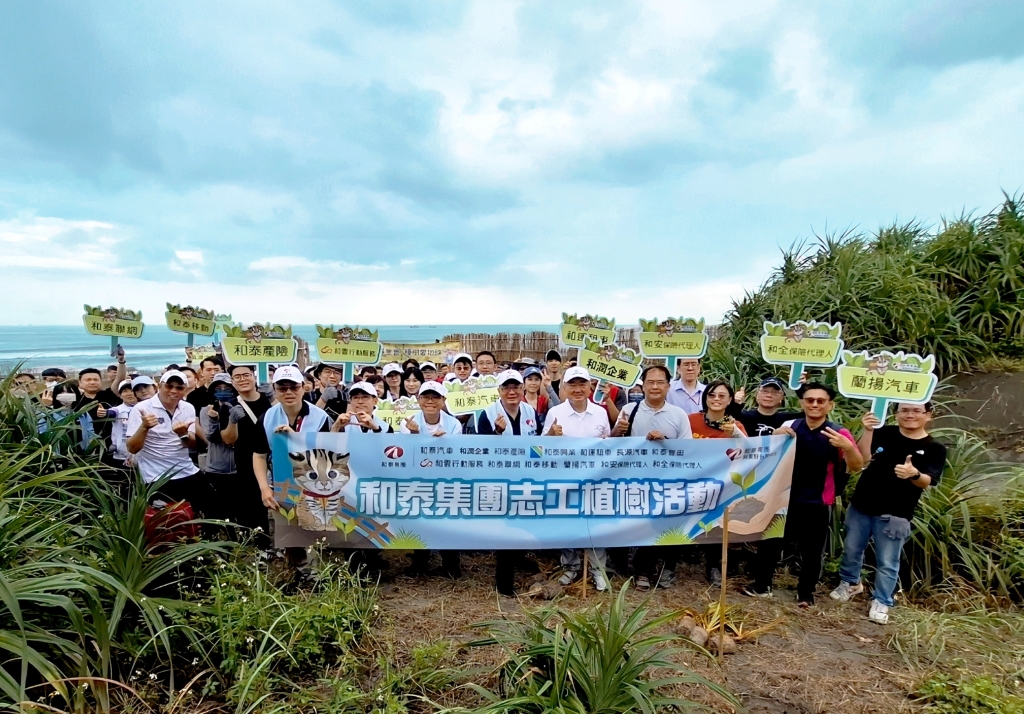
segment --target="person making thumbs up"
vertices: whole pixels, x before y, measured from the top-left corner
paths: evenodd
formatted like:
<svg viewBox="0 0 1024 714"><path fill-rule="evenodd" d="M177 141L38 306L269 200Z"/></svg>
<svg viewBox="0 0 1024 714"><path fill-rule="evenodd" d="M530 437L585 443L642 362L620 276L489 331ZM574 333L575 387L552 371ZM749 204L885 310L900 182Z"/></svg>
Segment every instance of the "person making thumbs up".
<svg viewBox="0 0 1024 714"><path fill-rule="evenodd" d="M198 469L189 456L189 449L195 447L196 415L195 407L184 399L187 382L186 376L178 370L170 370L161 375L157 393L150 398L140 401L129 414L126 428L128 452L135 455L135 461L145 482L152 483L168 473L170 480L161 488L160 495L167 501L189 501L196 512L207 516L211 501L209 487L204 474Z"/></svg>
<svg viewBox="0 0 1024 714"><path fill-rule="evenodd" d="M549 409L542 436L559 436L605 438L611 435L607 411L589 399L591 391L590 374L586 368L575 366L565 370L562 382L567 400ZM580 551L573 549L562 549L561 562L564 569L558 583L568 586L580 576L581 562ZM604 548L594 548L589 553L591 573L596 591L607 590L608 584L605 574L606 552Z"/></svg>
<svg viewBox="0 0 1024 714"><path fill-rule="evenodd" d="M938 482L946 462L946 447L931 437L927 430L932 414L932 405L900 403L896 411L896 426L882 426L879 418L870 412L861 419L864 431L858 442L863 459L870 460L859 480L846 513L844 545L840 573L841 583L830 595L834 599L845 603L865 590L859 576L868 542L873 540L876 557L875 579L868 616L874 623L885 624L888 620L888 611L894 604L893 594L897 585L902 548L910 535L910 522L923 491Z"/></svg>

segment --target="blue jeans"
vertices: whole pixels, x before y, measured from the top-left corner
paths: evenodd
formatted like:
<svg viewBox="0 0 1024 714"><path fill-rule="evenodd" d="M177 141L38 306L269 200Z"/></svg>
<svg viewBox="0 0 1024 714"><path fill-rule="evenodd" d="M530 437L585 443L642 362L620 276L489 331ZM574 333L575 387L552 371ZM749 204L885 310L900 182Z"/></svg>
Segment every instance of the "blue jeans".
<svg viewBox="0 0 1024 714"><path fill-rule="evenodd" d="M906 540L893 538L883 532L889 521L889 516L868 516L858 510L851 504L846 511L844 544L840 572L841 581L854 585L859 583L865 552L869 541L873 540L876 559L876 570L873 591L873 599L891 608L894 604L893 597L898 581L901 553Z"/></svg>

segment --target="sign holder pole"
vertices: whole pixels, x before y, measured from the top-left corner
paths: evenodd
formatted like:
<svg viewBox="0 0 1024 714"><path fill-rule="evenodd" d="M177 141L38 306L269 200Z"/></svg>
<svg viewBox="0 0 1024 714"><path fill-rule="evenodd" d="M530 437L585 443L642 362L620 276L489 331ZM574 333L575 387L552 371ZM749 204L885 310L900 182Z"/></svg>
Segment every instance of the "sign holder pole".
<svg viewBox="0 0 1024 714"><path fill-rule="evenodd" d="M344 365L344 369L343 380L345 384L351 384L354 378L353 375L354 368L354 364L350 362L346 362Z"/></svg>
<svg viewBox="0 0 1024 714"><path fill-rule="evenodd" d="M801 386L800 380L803 374L804 366L802 363L792 363L789 381L790 388L796 390Z"/></svg>
<svg viewBox="0 0 1024 714"><path fill-rule="evenodd" d="M729 518L729 509L727 506L723 512L722 526L723 530L721 561L721 586L718 613L719 618L718 661L720 665L723 660L723 650L725 627L725 616L726 598L728 554Z"/></svg>
<svg viewBox="0 0 1024 714"><path fill-rule="evenodd" d="M677 371L677 367L679 360L679 358L675 356L671 356L666 358L666 365L670 371L672 376L670 379L671 380L676 378Z"/></svg>
<svg viewBox="0 0 1024 714"><path fill-rule="evenodd" d="M877 398L873 400L872 408L872 412L884 426L888 405L890 400L883 398Z"/></svg>
<svg viewBox="0 0 1024 714"><path fill-rule="evenodd" d="M269 378L268 375L268 366L266 362L259 362L258 365L258 377L260 384L266 384Z"/></svg>

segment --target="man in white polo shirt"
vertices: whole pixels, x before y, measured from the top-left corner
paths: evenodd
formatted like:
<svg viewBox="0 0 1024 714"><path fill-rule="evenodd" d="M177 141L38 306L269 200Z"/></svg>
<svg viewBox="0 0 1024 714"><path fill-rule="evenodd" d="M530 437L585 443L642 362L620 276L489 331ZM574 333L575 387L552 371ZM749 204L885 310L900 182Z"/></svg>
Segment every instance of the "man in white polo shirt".
<svg viewBox="0 0 1024 714"><path fill-rule="evenodd" d="M161 488L160 495L172 501L188 500L198 515L209 506L208 491L204 476L190 459L189 450L195 446L196 415L195 408L184 399L188 381L186 375L177 370L169 370L161 376L156 395L139 402L130 412L126 428L128 451L133 455L145 483L153 483L166 474L172 479Z"/></svg>
<svg viewBox="0 0 1024 714"><path fill-rule="evenodd" d="M575 366L566 370L563 377L563 392L567 397L565 401L549 409L542 435L549 436L594 437L605 438L611 435L607 412L589 399L591 391L589 371L583 367ZM606 552L604 548L593 548L589 552L590 568L596 591L605 591L608 585L605 573ZM581 566L580 551L573 549L562 549L561 561L564 571L558 582L563 585L569 585L579 577Z"/></svg>
<svg viewBox="0 0 1024 714"><path fill-rule="evenodd" d="M661 441L667 439L693 439L688 417L682 408L667 403L666 398L671 381L669 368L659 364L646 368L641 376L644 399L640 403L626 405L622 410L612 430L612 435L617 437L626 436L643 437L652 441ZM674 568L679 555L678 548L673 546L662 547L651 546L638 548L634 557L634 568L637 575L636 586L639 591L649 591L653 580L660 587L670 587L674 582ZM656 557L662 554L665 563L660 576L656 577Z"/></svg>

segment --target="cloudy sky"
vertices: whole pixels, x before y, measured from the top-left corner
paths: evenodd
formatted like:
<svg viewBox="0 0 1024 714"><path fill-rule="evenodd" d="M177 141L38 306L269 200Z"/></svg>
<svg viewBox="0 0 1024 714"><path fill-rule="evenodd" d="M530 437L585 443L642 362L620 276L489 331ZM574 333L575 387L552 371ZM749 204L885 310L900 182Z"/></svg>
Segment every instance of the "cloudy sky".
<svg viewBox="0 0 1024 714"><path fill-rule="evenodd" d="M916 219L932 224L965 210L990 210L1006 191L1024 190L1024 3L956 0L924 2L501 2L316 2L6 3L0 13L0 266L4 279L0 324L71 324L80 320L82 302L136 308L158 322L165 301L198 304L248 320L382 324L555 323L563 309L615 316L622 322L670 314L719 318L734 298L763 281L784 246L818 233Z"/></svg>

